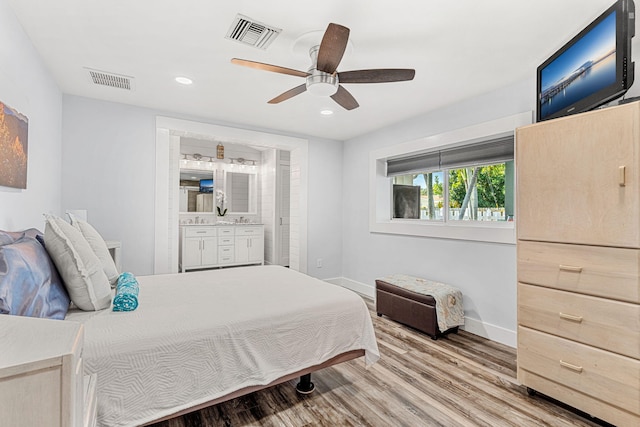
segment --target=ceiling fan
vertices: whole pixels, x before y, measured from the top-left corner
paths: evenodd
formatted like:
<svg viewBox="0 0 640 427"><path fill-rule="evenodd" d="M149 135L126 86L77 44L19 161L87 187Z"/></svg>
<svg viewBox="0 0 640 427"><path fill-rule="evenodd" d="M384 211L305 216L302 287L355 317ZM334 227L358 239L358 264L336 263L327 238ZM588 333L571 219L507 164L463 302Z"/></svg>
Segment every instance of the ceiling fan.
<svg viewBox="0 0 640 427"><path fill-rule="evenodd" d="M330 23L325 32L319 46L313 46L310 50L312 65L307 72L264 63L234 58L230 61L235 64L272 72L306 78L306 82L283 93L267 102L274 105L307 91L320 96L329 96L341 106L347 110L356 109L359 105L355 98L341 85L349 83L376 83L395 82L413 80L415 73L415 69L370 69L341 72L337 72L337 68L342 58L347 46L350 30L342 25Z"/></svg>

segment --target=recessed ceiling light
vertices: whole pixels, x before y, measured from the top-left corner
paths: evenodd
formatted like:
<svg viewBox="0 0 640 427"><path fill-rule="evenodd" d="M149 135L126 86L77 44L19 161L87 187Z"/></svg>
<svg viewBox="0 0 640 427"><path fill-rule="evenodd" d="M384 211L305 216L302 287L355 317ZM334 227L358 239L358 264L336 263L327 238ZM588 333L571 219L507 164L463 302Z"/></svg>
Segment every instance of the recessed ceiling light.
<svg viewBox="0 0 640 427"><path fill-rule="evenodd" d="M323 115L328 116L334 114L333 110L328 109L324 109L320 111L320 114Z"/></svg>
<svg viewBox="0 0 640 427"><path fill-rule="evenodd" d="M192 80L186 77L176 77L175 80L179 83L185 85L190 85L194 82Z"/></svg>

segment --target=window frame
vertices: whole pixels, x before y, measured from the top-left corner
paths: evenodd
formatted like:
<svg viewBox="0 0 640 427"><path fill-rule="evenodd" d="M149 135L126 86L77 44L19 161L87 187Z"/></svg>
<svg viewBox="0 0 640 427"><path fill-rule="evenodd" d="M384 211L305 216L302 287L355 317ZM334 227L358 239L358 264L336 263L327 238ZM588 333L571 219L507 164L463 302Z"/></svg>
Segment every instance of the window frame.
<svg viewBox="0 0 640 427"><path fill-rule="evenodd" d="M465 221L410 219L392 218L392 201L391 192L393 177L387 175L387 160L422 154L435 150L485 142L496 139L515 135L515 128L533 123L533 110L499 119L423 138L376 150L370 152L370 176L369 231L373 233L396 234L404 235L512 244L516 243L515 221ZM448 186L445 186L445 211L448 216ZM518 196L514 193L514 203Z"/></svg>

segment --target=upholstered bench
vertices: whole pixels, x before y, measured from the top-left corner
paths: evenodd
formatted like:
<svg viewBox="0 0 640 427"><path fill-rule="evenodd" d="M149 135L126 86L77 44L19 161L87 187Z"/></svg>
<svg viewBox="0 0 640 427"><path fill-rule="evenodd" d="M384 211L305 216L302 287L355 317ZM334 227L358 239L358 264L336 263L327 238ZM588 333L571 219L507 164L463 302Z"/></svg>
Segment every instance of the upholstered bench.
<svg viewBox="0 0 640 427"><path fill-rule="evenodd" d="M462 302L462 293L457 289L449 285L420 278L400 274L396 274L376 280L376 309L378 317L384 315L395 321L415 328L429 335L435 340L440 335L458 331L458 327L464 325L464 314Z"/></svg>

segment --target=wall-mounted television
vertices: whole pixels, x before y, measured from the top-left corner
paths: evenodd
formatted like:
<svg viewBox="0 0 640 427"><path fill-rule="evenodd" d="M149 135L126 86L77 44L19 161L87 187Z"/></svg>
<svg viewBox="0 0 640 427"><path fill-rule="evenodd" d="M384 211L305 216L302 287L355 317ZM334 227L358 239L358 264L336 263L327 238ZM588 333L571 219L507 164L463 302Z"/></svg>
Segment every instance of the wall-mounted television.
<svg viewBox="0 0 640 427"><path fill-rule="evenodd" d="M634 79L634 70L631 54L631 40L635 33L635 6L633 0L619 0L592 22L542 64L537 68L537 121L546 120L590 110L622 96L632 84Z"/></svg>
<svg viewBox="0 0 640 427"><path fill-rule="evenodd" d="M213 191L214 184L214 180L212 179L201 179L199 183L199 191L202 193L212 193Z"/></svg>

